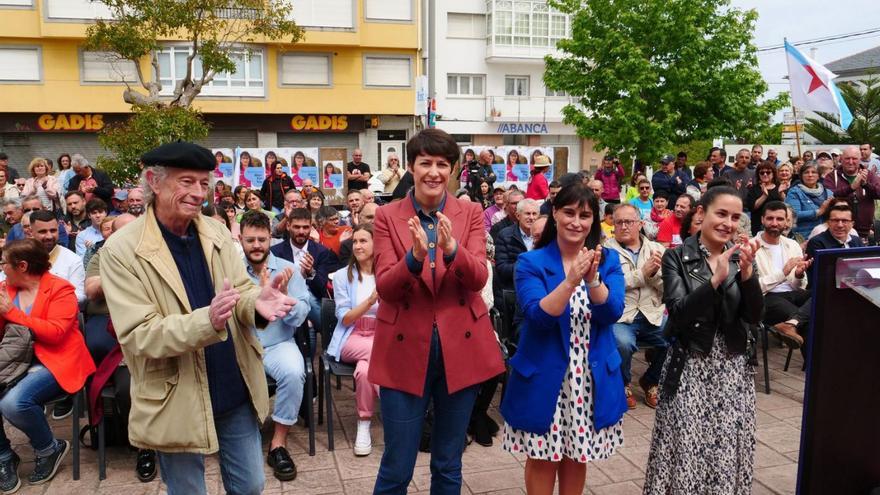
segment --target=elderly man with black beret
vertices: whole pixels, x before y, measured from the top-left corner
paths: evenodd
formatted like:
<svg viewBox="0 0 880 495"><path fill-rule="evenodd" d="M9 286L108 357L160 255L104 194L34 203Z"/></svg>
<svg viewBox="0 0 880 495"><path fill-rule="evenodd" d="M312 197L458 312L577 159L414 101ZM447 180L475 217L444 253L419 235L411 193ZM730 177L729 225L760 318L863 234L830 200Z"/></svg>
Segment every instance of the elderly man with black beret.
<svg viewBox="0 0 880 495"><path fill-rule="evenodd" d="M203 203L213 189L211 179L215 159L209 150L190 143L179 142L163 145L143 155L142 183L147 206L145 213L106 240L100 261L102 282L113 324L132 378L129 440L135 447L157 450L161 474L170 494L205 494L204 455L219 452L221 475L227 493L260 494L264 484L259 426L268 413L268 394L261 357L262 347L250 328L262 328L287 313L296 302L284 292L290 273L284 272L258 286L251 281L224 225L200 214Z"/></svg>

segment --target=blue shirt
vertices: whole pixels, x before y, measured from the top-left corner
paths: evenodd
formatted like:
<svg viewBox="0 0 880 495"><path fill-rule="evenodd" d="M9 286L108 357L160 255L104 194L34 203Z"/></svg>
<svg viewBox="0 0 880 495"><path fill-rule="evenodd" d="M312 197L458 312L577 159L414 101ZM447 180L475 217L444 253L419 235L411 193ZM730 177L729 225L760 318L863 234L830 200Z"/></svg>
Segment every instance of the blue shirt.
<svg viewBox="0 0 880 495"><path fill-rule="evenodd" d="M651 209L653 208L653 200L649 197L646 201L642 201L639 197L637 197L630 200L630 203L638 209L642 220L650 220Z"/></svg>
<svg viewBox="0 0 880 495"><path fill-rule="evenodd" d="M215 295L212 276L194 225L190 224L186 235L182 237L170 232L157 220L159 228L176 264L192 310L210 306L212 300ZM250 399L236 359L232 333L228 331L228 339L209 345L204 350L206 371L213 412L215 416L231 411Z"/></svg>
<svg viewBox="0 0 880 495"><path fill-rule="evenodd" d="M290 279L287 286L287 294L296 300L296 303L284 317L271 322L261 331L257 331L256 336L264 348L286 341L292 340L296 330L305 320L309 312L309 294L308 289L299 269L292 263L269 253L265 262L270 280L287 267L293 269L293 275ZM251 264L245 259L244 261L248 275L255 284L260 285L260 276L254 272Z"/></svg>
<svg viewBox="0 0 880 495"><path fill-rule="evenodd" d="M436 211L443 211L445 207L447 197L445 192L437 210L430 211L426 211L417 203L414 192L410 192L410 197L422 227L426 234L428 246L428 254L426 258L430 262L430 266L432 271L432 277L435 272L437 229L439 221L436 215ZM416 275L420 274L423 267L423 263L415 259L411 248L406 257L406 263L410 272ZM457 244L456 249L450 254L443 257L445 264L449 264L453 262L457 251Z"/></svg>

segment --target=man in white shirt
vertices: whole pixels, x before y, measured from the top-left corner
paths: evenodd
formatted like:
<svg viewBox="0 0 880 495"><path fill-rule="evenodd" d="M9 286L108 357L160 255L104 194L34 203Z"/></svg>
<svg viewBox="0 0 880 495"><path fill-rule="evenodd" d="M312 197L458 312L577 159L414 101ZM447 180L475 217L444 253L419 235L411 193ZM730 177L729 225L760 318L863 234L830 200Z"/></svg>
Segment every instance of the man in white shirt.
<svg viewBox="0 0 880 495"><path fill-rule="evenodd" d="M82 259L73 252L66 248L58 245L58 222L54 213L46 210L39 210L31 213L31 227L33 238L41 242L49 251L51 264L50 273L68 281L74 286L76 295L80 303L86 299L84 290L85 272Z"/></svg>
<svg viewBox="0 0 880 495"><path fill-rule="evenodd" d="M787 210L785 204L779 201L772 201L765 204L762 216L763 229L756 237L760 247L756 254L756 263L761 287L765 297L765 324L772 325L786 344L795 349L803 345L804 341L802 336L808 328L811 302L810 293L803 288L806 284L806 270L810 265L810 261L805 260L799 243L782 235L787 221Z"/></svg>
<svg viewBox="0 0 880 495"><path fill-rule="evenodd" d="M871 144L866 143L859 145L860 155L860 164L864 166L870 172L872 171L876 174L880 174L880 160L872 155L873 149Z"/></svg>

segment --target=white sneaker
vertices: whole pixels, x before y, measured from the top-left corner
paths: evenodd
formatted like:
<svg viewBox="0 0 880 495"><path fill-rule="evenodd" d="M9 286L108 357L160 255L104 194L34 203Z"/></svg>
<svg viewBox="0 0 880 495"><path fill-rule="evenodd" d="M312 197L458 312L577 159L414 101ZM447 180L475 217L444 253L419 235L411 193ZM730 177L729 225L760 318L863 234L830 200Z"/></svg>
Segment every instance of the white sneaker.
<svg viewBox="0 0 880 495"><path fill-rule="evenodd" d="M358 420L358 427L356 439L354 446L354 454L357 456L365 456L370 454L372 449L370 430L371 420Z"/></svg>

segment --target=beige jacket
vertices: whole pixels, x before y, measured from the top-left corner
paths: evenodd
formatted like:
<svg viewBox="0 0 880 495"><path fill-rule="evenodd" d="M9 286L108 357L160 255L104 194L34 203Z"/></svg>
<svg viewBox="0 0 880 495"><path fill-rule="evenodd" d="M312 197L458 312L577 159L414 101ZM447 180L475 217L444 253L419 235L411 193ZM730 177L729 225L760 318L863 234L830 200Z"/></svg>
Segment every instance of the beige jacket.
<svg viewBox="0 0 880 495"><path fill-rule="evenodd" d="M605 242L605 247L616 251L619 255L625 280L625 307L619 323L632 323L639 310L652 325L659 326L662 321L666 306L662 303L663 289L662 270L658 270L652 277L646 279L642 269L647 261L654 252L664 253L665 249L661 244L648 240L645 236L641 236L641 246L637 262L633 261L632 254L618 243L613 237Z"/></svg>
<svg viewBox="0 0 880 495"><path fill-rule="evenodd" d="M101 251L100 268L103 288L115 330L132 377L129 440L136 447L170 452L215 453L219 448L211 406L203 347L227 339L227 331L216 332L210 323L208 306L191 311L186 292L174 260L163 238L151 205L144 214L108 239ZM251 329L255 326L255 303L260 289L252 283L226 229L217 221L200 216L195 223L215 287L222 287L226 277L242 294L227 327L233 334L236 359L260 422L267 416L269 407L268 393L262 361L262 347Z"/></svg>
<svg viewBox="0 0 880 495"><path fill-rule="evenodd" d="M777 268L773 264L772 256L763 237L761 232L755 238L758 242L760 247L756 253L755 260L761 288L763 294L765 294L780 284L787 281L793 288L798 289L803 288L806 283L806 275L800 279L796 277L794 268L787 277L783 274L782 267ZM798 242L781 235L780 242L782 246L783 259L788 260L795 257L803 257L803 252Z"/></svg>

